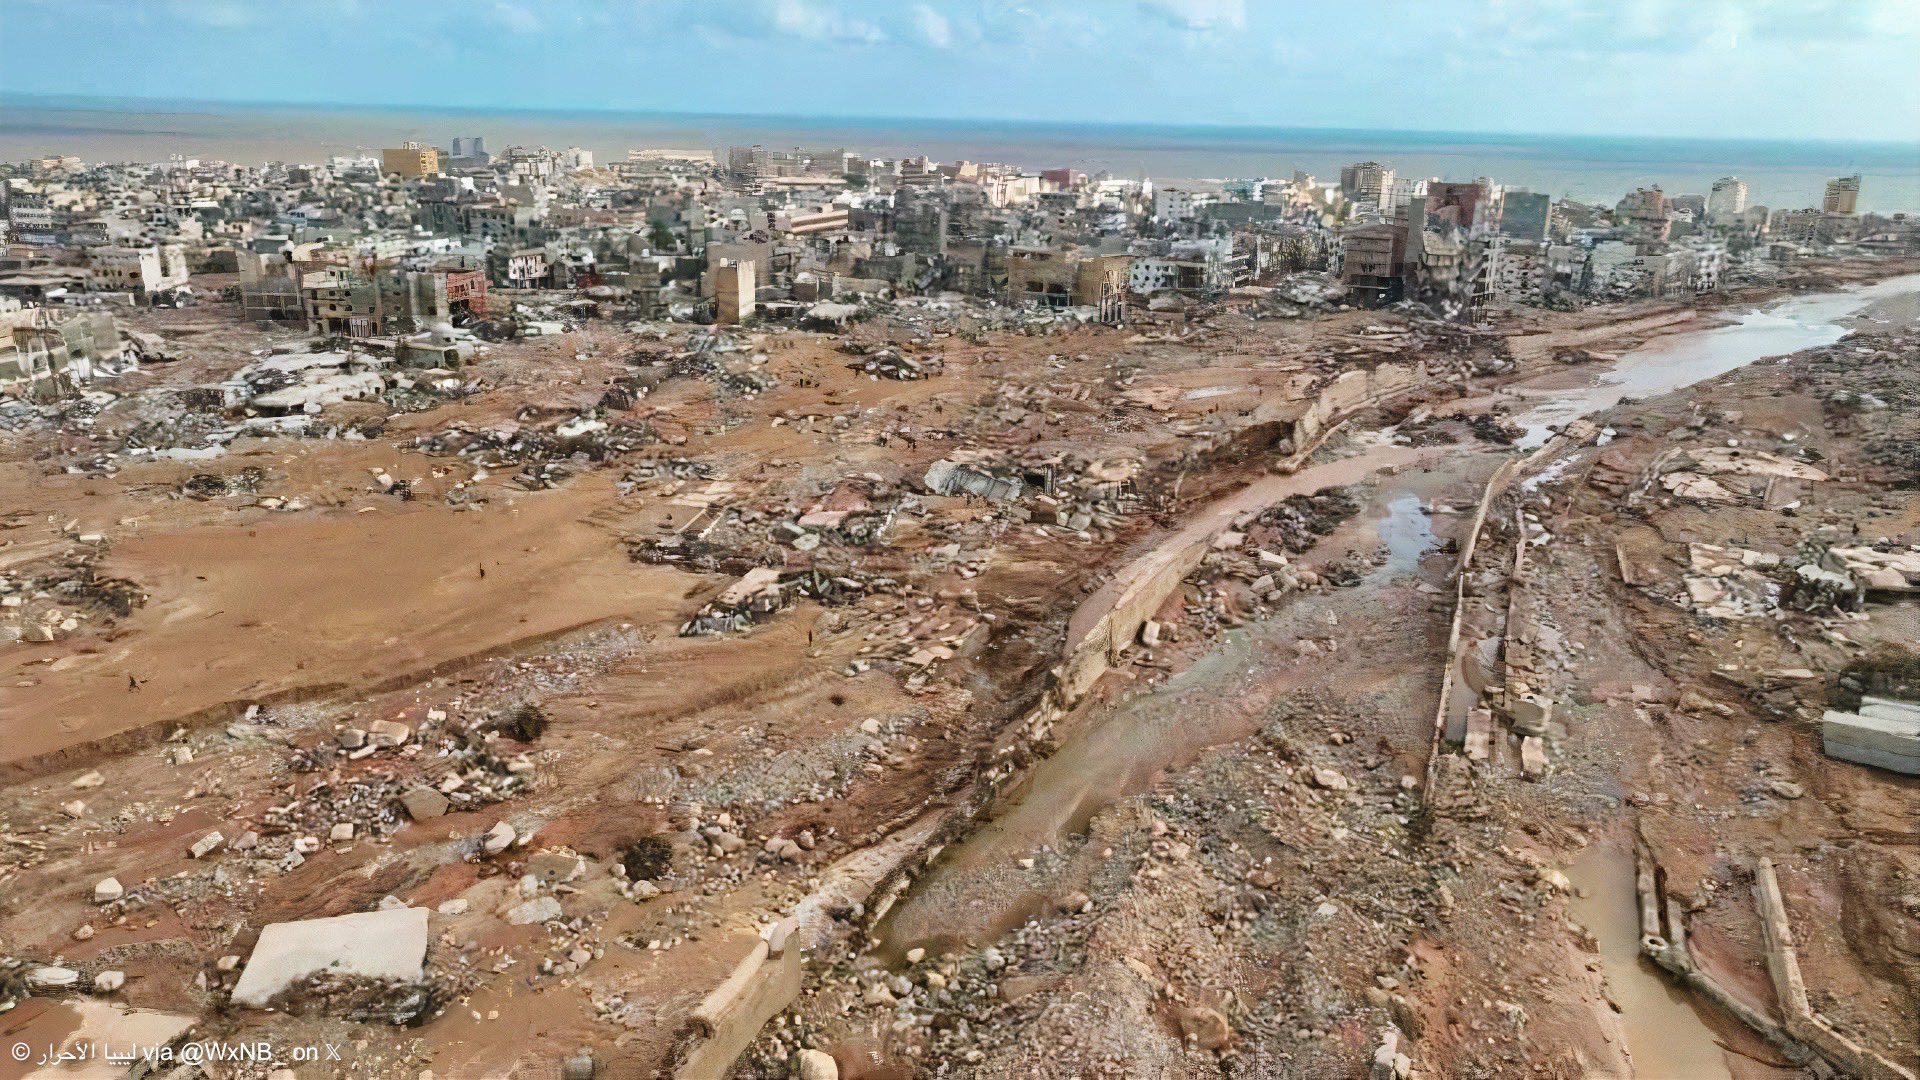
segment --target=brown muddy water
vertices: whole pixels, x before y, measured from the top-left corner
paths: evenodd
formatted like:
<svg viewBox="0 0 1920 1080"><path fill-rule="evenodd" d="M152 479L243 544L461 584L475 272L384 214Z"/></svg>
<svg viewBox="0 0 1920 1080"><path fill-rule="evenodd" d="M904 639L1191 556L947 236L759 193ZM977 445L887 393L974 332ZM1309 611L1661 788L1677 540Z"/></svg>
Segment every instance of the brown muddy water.
<svg viewBox="0 0 1920 1080"><path fill-rule="evenodd" d="M1697 1009L1692 996L1671 983L1640 952L1639 906L1635 883L1636 870L1632 853L1614 845L1595 843L1566 872L1576 891L1569 907L1574 919L1590 931L1598 943L1603 972L1620 1015L1635 1076L1647 1080L1732 1080L1725 1053Z"/></svg>

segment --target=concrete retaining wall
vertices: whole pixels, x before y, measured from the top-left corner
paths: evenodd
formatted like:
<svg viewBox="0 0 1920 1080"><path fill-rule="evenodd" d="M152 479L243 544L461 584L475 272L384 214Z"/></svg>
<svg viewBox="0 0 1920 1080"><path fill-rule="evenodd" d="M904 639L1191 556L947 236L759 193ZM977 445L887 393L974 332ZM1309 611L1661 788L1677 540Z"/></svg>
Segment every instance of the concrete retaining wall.
<svg viewBox="0 0 1920 1080"><path fill-rule="evenodd" d="M1059 669L1059 696L1061 707L1072 707L1133 642L1143 626L1200 563L1217 534L1230 526L1234 513L1222 513L1212 528L1186 542L1167 545L1131 568L1107 614L1069 644ZM1294 422L1293 445L1304 448L1350 414L1427 385L1424 363L1382 363L1372 368L1345 371L1318 390L1310 407Z"/></svg>
<svg viewBox="0 0 1920 1080"><path fill-rule="evenodd" d="M873 902L933 840L953 812L932 812L873 847L851 854L828 871L820 888L795 909L797 928L781 953L773 954L764 941L746 956L727 979L697 1006L677 1041L672 1075L689 1080L726 1075L760 1029L801 991L806 977L806 954L826 945L832 934L831 909ZM1078 702L1207 554L1214 538L1240 513L1272 502L1264 490L1291 479L1274 476L1208 508L1175 540L1130 565L1109 587L1117 593L1103 614L1069 640L1053 687L1026 723L1047 723ZM1302 448L1348 414L1426 385L1424 364L1387 364L1345 372L1324 386L1295 426L1294 444Z"/></svg>
<svg viewBox="0 0 1920 1080"><path fill-rule="evenodd" d="M1788 914L1771 859L1760 858L1755 871L1756 906L1761 921L1768 968L1783 1015L1786 1033L1811 1047L1831 1064L1865 1080L1915 1080L1912 1072L1841 1034L1812 1009L1797 959Z"/></svg>

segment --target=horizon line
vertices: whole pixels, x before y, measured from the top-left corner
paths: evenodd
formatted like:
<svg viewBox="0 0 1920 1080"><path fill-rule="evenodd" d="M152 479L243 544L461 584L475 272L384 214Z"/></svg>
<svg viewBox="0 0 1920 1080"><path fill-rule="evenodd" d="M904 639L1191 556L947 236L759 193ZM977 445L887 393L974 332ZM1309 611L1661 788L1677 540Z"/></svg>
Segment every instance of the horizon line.
<svg viewBox="0 0 1920 1080"><path fill-rule="evenodd" d="M1057 129L1065 128L1123 130L1364 133L1393 135L1632 140L1721 143L1797 143L1863 146L1920 146L1920 139L1841 138L1818 136L1699 135L1622 132L1564 132L1464 129L1361 127L1244 122L1067 120L1063 121L972 116L929 116L718 111L633 107L472 105L384 102L312 101L84 94L0 88L0 101L10 97L81 102L162 104L240 108L300 108L318 110L430 111L452 114L586 115L739 120L799 121L828 127L835 123L868 124L876 123L978 125ZM68 111L112 111L75 107Z"/></svg>

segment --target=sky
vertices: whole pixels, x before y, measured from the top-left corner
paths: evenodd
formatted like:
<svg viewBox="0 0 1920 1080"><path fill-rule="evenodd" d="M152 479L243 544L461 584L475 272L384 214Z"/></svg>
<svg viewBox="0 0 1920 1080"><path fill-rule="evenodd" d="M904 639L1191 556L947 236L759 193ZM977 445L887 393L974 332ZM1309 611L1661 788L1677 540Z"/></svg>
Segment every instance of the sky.
<svg viewBox="0 0 1920 1080"><path fill-rule="evenodd" d="M647 111L799 116L1238 125L1444 131L1920 141L1920 0L903 0L0 0L0 45L17 57L22 43L60 43L60 62L0 64L0 92L247 102Z"/></svg>

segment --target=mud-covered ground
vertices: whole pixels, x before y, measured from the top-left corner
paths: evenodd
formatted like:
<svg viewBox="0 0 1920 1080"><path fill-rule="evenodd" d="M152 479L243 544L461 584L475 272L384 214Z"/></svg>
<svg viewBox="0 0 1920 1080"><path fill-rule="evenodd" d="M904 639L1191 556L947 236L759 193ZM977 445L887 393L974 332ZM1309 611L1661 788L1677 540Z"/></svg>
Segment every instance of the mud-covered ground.
<svg viewBox="0 0 1920 1080"><path fill-rule="evenodd" d="M1650 527L1567 473L1531 495L1575 516L1542 551L1584 631L1549 778L1486 777L1465 809L1432 810L1421 782L1451 608L1453 548L1514 435L1502 406L1444 410L1517 376L1506 335L1465 336L1379 311L1284 319L1225 308L1187 327L971 331L907 306L839 335L742 329L705 354L682 326L632 331L600 322L559 338L493 347L442 392L330 406L305 436L207 437L236 418L183 395L302 335L239 328L211 306L131 316L182 355L53 407L0 411L0 533L6 741L0 755L0 954L29 969L125 974L102 998L192 1022L193 1038L269 1041L278 1060L211 1067L213 1075L548 1076L585 1047L603 1075L656 1075L685 1047L697 1008L778 919L909 824L938 815L956 876L934 865L877 923L861 903L834 909L835 946L739 1063L748 1075L789 1075L803 1046L832 1053L841 1075L1362 1075L1390 1022L1425 1075L1585 1074L1621 1064L1624 1037L1554 875L1585 844L1645 835L1672 882L1722 880L1699 913L1701 943L1749 965L1739 865L1766 845L1784 870L1810 984L1834 1018L1896 1057L1914 1051L1886 1032L1910 997L1911 972L1844 946L1850 928L1905 939L1912 913L1847 899L1906 887L1887 780L1820 760L1804 719L1690 718L1677 706L1688 648L1719 656L1721 633L1620 584L1602 530L1726 526L1719 510ZM1409 357L1426 361L1432 385L1351 419L1307 467L1354 463L1331 490L1248 520L1162 607L1159 642L1138 647L1045 739L1009 736L1049 684L1073 615L1112 576L1295 448L1272 443L1275 421L1338 372ZM398 987L356 1007L317 984L263 1013L227 1000L263 926L398 904L432 911L424 994ZM40 988L0 1016L0 1036L53 1044L99 1028L73 991ZM718 633L681 634L754 567L807 577L809 590ZM1770 818L1732 789L1697 795L1654 764L1709 787L1755 759L1807 789ZM929 464L968 459L1028 480L1017 504L929 491ZM1658 307L1516 316L1503 329L1541 341ZM850 368L881 344L943 361L934 378L899 383ZM1806 442L1838 456L1887 433L1812 408ZM1612 448L1652 451L1692 409L1676 397ZM1672 636L1649 672L1629 644L1643 624ZM1737 805L1762 833L1738 833L1694 806ZM1623 710L1619 733L1585 738L1586 716ZM1860 482L1884 502L1899 450ZM344 1048L325 1068L292 1060L296 1046ZM556 433L582 415L609 425L575 443ZM443 794L445 814L407 809L423 788ZM1716 699L1735 711L1757 706L1722 679ZM1865 493L1831 511L1851 525L1869 504ZM493 852L483 839L504 821L514 838ZM153 449L225 449L162 461ZM1846 650L1802 661L1827 673Z"/></svg>

